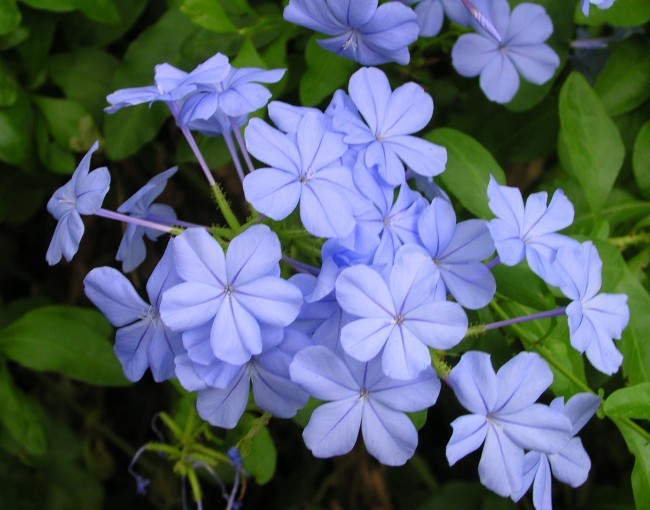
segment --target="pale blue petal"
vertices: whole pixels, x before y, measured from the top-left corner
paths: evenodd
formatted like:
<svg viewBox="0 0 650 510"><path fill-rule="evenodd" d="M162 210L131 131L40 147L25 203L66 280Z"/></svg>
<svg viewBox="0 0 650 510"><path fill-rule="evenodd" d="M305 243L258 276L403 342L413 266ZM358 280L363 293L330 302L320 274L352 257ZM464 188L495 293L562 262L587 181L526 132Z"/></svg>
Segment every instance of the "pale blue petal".
<svg viewBox="0 0 650 510"><path fill-rule="evenodd" d="M392 136L384 141L384 146L394 152L402 162L417 174L429 177L438 175L445 170L447 159L447 152L445 148L423 139L412 136Z"/></svg>
<svg viewBox="0 0 650 510"><path fill-rule="evenodd" d="M201 418L215 426L230 429L235 427L245 410L248 400L250 384L250 370L248 366L243 366L240 373L226 389L207 389L198 392L197 403L197 410Z"/></svg>
<svg viewBox="0 0 650 510"><path fill-rule="evenodd" d="M215 294L222 292L227 282L225 259L223 251L216 240L204 228L189 228L175 238L173 245L174 264L178 275L186 282L196 282L203 285L214 287Z"/></svg>
<svg viewBox="0 0 650 510"><path fill-rule="evenodd" d="M519 73L525 80L538 85L545 83L552 78L556 70L560 64L560 58L550 46L543 44L520 46L512 44L508 48L507 54Z"/></svg>
<svg viewBox="0 0 650 510"><path fill-rule="evenodd" d="M243 184L246 200L251 203L256 210L276 221L286 218L295 208L299 202L302 190L298 174L276 168L263 168L246 175Z"/></svg>
<svg viewBox="0 0 650 510"><path fill-rule="evenodd" d="M76 209L80 214L87 215L95 214L101 207L104 199L109 190L110 184L110 175L106 167L102 167L94 170L88 174L79 177L76 184Z"/></svg>
<svg viewBox="0 0 650 510"><path fill-rule="evenodd" d="M441 385L440 381L431 367L428 367L412 380L406 381L401 381L388 378L381 373L377 382L368 384L372 399L383 404L383 405L402 412L415 412L425 409L434 405L437 400L440 390ZM371 363L368 368L375 366L379 367L378 363Z"/></svg>
<svg viewBox="0 0 650 510"><path fill-rule="evenodd" d="M490 257L494 251L494 244L486 223L484 220L475 219L463 221L457 224L453 237L444 252L438 256L446 264L451 264L458 263L463 264L472 261L481 261Z"/></svg>
<svg viewBox="0 0 650 510"><path fill-rule="evenodd" d="M387 104L383 117L379 121L377 134L385 139L403 135L409 135L417 132L425 128L431 119L434 107L432 97L420 86L412 81L400 86L393 91Z"/></svg>
<svg viewBox="0 0 650 510"><path fill-rule="evenodd" d="M273 128L260 119L254 118L249 123L245 131L245 140L247 149L255 158L271 167L277 168L298 176L301 168L300 161L300 156L297 147L290 137L276 129Z"/></svg>
<svg viewBox="0 0 650 510"><path fill-rule="evenodd" d="M388 318L385 319L377 318L364 319L354 320L343 327L340 334L340 341L343 348L347 354L360 361L368 361L375 357L381 351L389 337L394 326L390 322Z"/></svg>
<svg viewBox="0 0 650 510"><path fill-rule="evenodd" d="M355 444L361 427L363 404L357 395L346 399L323 404L312 413L310 420L303 432L303 438L307 447L315 457L324 458L345 454L351 451Z"/></svg>
<svg viewBox="0 0 650 510"><path fill-rule="evenodd" d="M473 413L485 416L493 410L497 401L497 378L492 366L489 354L476 351L471 351L463 354L459 363L451 370L448 380L451 387L463 407Z"/></svg>
<svg viewBox="0 0 650 510"><path fill-rule="evenodd" d="M490 60L480 73L480 84L481 88L489 99L498 103L507 103L512 100L519 88L520 80L516 69L511 60L504 54L497 53L492 60Z"/></svg>
<svg viewBox="0 0 650 510"><path fill-rule="evenodd" d="M518 5L513 9L510 18L510 22L506 37L509 43L532 45L536 43L541 43L547 40L553 34L553 24L551 19L544 8L540 5L529 3Z"/></svg>
<svg viewBox="0 0 650 510"><path fill-rule="evenodd" d="M448 302L434 302L422 306L410 311L403 325L408 329L423 343L436 349L446 350L455 347L465 336L468 326L468 318L462 307L456 303Z"/></svg>
<svg viewBox="0 0 650 510"><path fill-rule="evenodd" d="M450 293L463 307L470 309L478 309L482 308L491 302L494 297L496 290L496 282L490 270L483 264L478 262L463 264L446 264L443 260L439 267L442 280Z"/></svg>
<svg viewBox="0 0 650 510"><path fill-rule="evenodd" d="M417 446L418 434L413 424L406 415L382 404L371 397L365 402L361 426L364 443L369 453L384 465L397 466L405 464L413 455Z"/></svg>
<svg viewBox="0 0 650 510"><path fill-rule="evenodd" d="M289 326L297 317L303 302L302 294L299 289L289 282L274 276L260 278L248 284L237 286L235 294L236 300L252 314L257 320L273 326Z"/></svg>
<svg viewBox="0 0 650 510"><path fill-rule="evenodd" d="M401 326L394 326L386 342L382 356L382 370L388 377L399 380L412 380L427 367L431 365L431 360L429 350L425 344L403 325Z"/></svg>
<svg viewBox="0 0 650 510"><path fill-rule="evenodd" d="M458 38L451 51L452 61L452 65L461 76L470 77L478 76L482 71L497 55L497 49L496 42L491 39L478 34L471 33L462 35Z"/></svg>
<svg viewBox="0 0 650 510"><path fill-rule="evenodd" d="M340 188L326 181L319 182L318 174L313 181L309 181L303 187L300 203L300 218L306 230L316 236L330 238L347 236L353 231L355 224L354 215L351 205L342 195Z"/></svg>
<svg viewBox="0 0 650 510"><path fill-rule="evenodd" d="M119 329L116 333L116 340L114 346L114 351L123 368L124 373L127 379L134 382L139 381L149 366L147 351L155 330L153 323L148 320L142 320L130 325Z"/></svg>
<svg viewBox="0 0 650 510"><path fill-rule="evenodd" d="M547 453L553 453L561 450L571 438L571 424L569 419L563 414L553 410L543 404L531 404L524 409L513 413L496 413L498 417L498 423L502 426L505 433L513 442L522 448Z"/></svg>
<svg viewBox="0 0 650 510"><path fill-rule="evenodd" d="M234 298L223 298L215 316L211 332L210 339L213 352L216 357L231 364L238 365L245 363L254 355L261 353L263 347L260 326L253 316Z"/></svg>
<svg viewBox="0 0 650 510"><path fill-rule="evenodd" d="M282 255L280 242L276 234L267 225L253 225L237 236L230 242L226 255L226 266L227 280L235 289L268 275L279 276L278 265Z"/></svg>
<svg viewBox="0 0 650 510"><path fill-rule="evenodd" d="M591 466L591 461L579 438L576 437L571 439L559 452L548 456L548 460L550 464L553 475L556 479L573 487L577 487L583 484L587 479Z"/></svg>
<svg viewBox="0 0 650 510"><path fill-rule="evenodd" d="M364 67L353 74L349 81L348 91L351 98L355 105L366 122L371 132L377 134L382 124L391 100L392 91L388 79L383 71L376 68L368 67Z"/></svg>
<svg viewBox="0 0 650 510"><path fill-rule="evenodd" d="M101 267L91 270L84 280L84 293L115 327L121 327L136 321L146 315L150 307L137 293L128 279L116 269L109 267Z"/></svg>
<svg viewBox="0 0 650 510"><path fill-rule="evenodd" d="M281 377L265 369L256 363L252 371L252 386L255 403L264 410L280 418L290 418L295 416L296 412L306 404L309 398L309 394L287 378Z"/></svg>
<svg viewBox="0 0 650 510"><path fill-rule="evenodd" d="M498 398L493 409L499 413L510 413L524 409L534 403L553 382L553 375L547 363L537 353L523 352L515 356L501 367L496 374L498 385Z"/></svg>
<svg viewBox="0 0 650 510"><path fill-rule="evenodd" d="M503 497L508 497L519 491L523 483L523 465L524 453L523 449L517 446L505 435L497 431L493 425L488 424L485 442L478 469L481 483L492 491Z"/></svg>
<svg viewBox="0 0 650 510"><path fill-rule="evenodd" d="M551 473L546 455L541 455L538 468L535 475L533 489L533 501L535 510L552 510L552 484Z"/></svg>
<svg viewBox="0 0 650 510"><path fill-rule="evenodd" d="M377 272L365 265L358 265L342 270L336 281L336 293L337 301L346 312L359 317L392 319L395 315L395 308L391 294L385 282Z"/></svg>
<svg viewBox="0 0 650 510"><path fill-rule="evenodd" d="M160 314L166 325L175 331L182 331L200 326L212 320L216 313L223 298L223 292L213 286L192 282L186 282L173 287L164 293L160 308Z"/></svg>
<svg viewBox="0 0 650 510"><path fill-rule="evenodd" d="M454 420L451 424L453 431L452 435L446 448L446 456L450 466L452 466L458 461L479 448L484 442L487 432L488 425L485 416L474 414L462 416Z"/></svg>
<svg viewBox="0 0 650 510"><path fill-rule="evenodd" d="M349 368L343 360L324 346L314 346L305 348L296 354L290 366L291 380L302 387L311 395L322 400L337 400L354 399L359 394L360 388L350 372Z"/></svg>
<svg viewBox="0 0 650 510"><path fill-rule="evenodd" d="M451 241L455 232L456 226L456 217L452 205L446 200L435 198L429 206L422 212L418 221L418 232L423 245L427 248L432 258L436 258L442 255Z"/></svg>
<svg viewBox="0 0 650 510"><path fill-rule="evenodd" d="M572 435L577 434L595 414L601 403L601 398L594 393L577 393L567 401L565 406L563 403L560 409L570 420L572 424ZM549 405L553 408L556 401L563 401L560 396Z"/></svg>
<svg viewBox="0 0 650 510"><path fill-rule="evenodd" d="M153 378L157 382L161 382L174 377L175 373L175 366L174 361L175 357L185 352L180 334L174 332L167 328L159 318L153 318L153 333L147 351L148 362Z"/></svg>

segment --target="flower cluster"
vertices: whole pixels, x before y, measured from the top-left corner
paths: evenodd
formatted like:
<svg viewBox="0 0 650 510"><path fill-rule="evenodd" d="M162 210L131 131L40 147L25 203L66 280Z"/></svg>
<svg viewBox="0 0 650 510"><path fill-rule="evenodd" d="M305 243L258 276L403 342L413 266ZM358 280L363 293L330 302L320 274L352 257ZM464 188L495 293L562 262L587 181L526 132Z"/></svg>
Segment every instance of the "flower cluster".
<svg viewBox="0 0 650 510"><path fill-rule="evenodd" d="M620 338L629 318L626 296L600 293L602 264L592 242L581 243L558 232L573 223L574 208L562 191L556 191L549 204L547 193L534 193L524 201L520 191L490 179L486 192L494 219L458 219L453 203L443 192L426 199L435 178L445 170L447 150L416 135L430 123L434 109L433 98L413 81L393 89L383 70L365 66L351 76L346 90L337 90L325 111L272 101L268 106L270 123L247 115L267 104L271 94L261 84L281 80L284 70L236 69L219 53L187 74L165 63L156 67L154 86L120 90L108 96L109 111L152 101L165 101L196 154L229 227L211 228L185 223L169 207L154 203L177 168L159 174L113 213L101 207L110 180L106 167L89 172L94 145L81 162L71 181L57 191L47 206L58 222L46 259L52 264L75 255L84 227L79 214L95 214L129 223L116 257L125 272L134 270L145 258L144 235L153 241L163 233L173 234L146 286L148 303L122 274L110 267L93 268L84 281L87 296L118 329L115 350L129 380L138 381L148 368L157 382L175 377L188 392L196 392L198 414L215 427L234 428L249 405L250 391L256 406L280 418L291 418L312 398L323 401L311 415L302 438L317 458L349 453L360 434L368 452L385 465L402 465L416 453L418 432L406 413L426 410L436 403L444 379L470 414L456 418L446 454L451 465L484 444L479 467L480 482L498 494L518 500L533 483L535 508L549 507L550 475L575 487L585 481L590 459L575 436L597 409L601 399L586 393L545 405L536 402L553 381L552 371L540 355L522 351L495 372L488 354L462 348L469 326L468 314L490 305L498 288L492 270L496 265L515 266L523 262L549 286L557 287L566 296L568 305L533 316L484 325L482 331L540 317L567 316L571 345L604 374L616 373L623 359L612 341ZM446 14L478 31L460 36L452 53L455 68L466 76L480 75L482 89L496 102L509 102L519 86L519 75L537 84L549 80L560 61L545 41L553 31L550 19L540 6L523 3L511 11L506 0L462 2L420 0L416 6L421 30L438 31L426 21ZM417 38L416 14L402 3L291 0L285 10L285 18L334 37L319 42L325 47L369 66L387 61L408 62L408 44ZM243 225L228 208L189 131L224 135L240 177L245 197L255 213ZM288 256L283 235L298 222L303 236L323 240L318 267ZM463 354L453 369L446 368L444 358L451 349ZM230 134L236 137L249 172L244 172ZM263 165L255 170L249 154Z"/></svg>

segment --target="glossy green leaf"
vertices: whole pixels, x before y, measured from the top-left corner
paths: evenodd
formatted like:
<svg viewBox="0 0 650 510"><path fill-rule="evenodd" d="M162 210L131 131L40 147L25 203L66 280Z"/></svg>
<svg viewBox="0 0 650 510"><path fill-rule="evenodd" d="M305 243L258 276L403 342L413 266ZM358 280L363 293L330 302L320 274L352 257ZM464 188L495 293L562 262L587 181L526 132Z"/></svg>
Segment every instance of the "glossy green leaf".
<svg viewBox="0 0 650 510"><path fill-rule="evenodd" d="M619 429L630 451L635 456L635 462L632 474L631 480L635 503L637 509L643 509L650 508L650 442L647 437L641 434L627 422L618 419L613 420Z"/></svg>
<svg viewBox="0 0 650 510"><path fill-rule="evenodd" d="M2 60L0 60L0 108L8 107L14 104L18 97L19 89L18 84L11 70L6 66Z"/></svg>
<svg viewBox="0 0 650 510"><path fill-rule="evenodd" d="M318 37L312 36L306 46L305 53L307 68L301 78L299 88L300 101L305 106L316 106L331 95L337 89L345 86L358 65L352 61L339 56L320 47L316 41Z"/></svg>
<svg viewBox="0 0 650 510"><path fill-rule="evenodd" d="M73 52L54 55L49 59L48 68L51 77L55 84L61 88L65 94L66 98L76 101L99 122L103 117L103 109L107 106L106 95L112 91L109 87L116 69L120 66L120 61L102 49L89 47L80 49Z"/></svg>
<svg viewBox="0 0 650 510"><path fill-rule="evenodd" d="M626 40L614 47L606 65L598 76L594 85L594 90L599 96L609 115L619 115L634 109L650 98L650 43L643 38L638 37Z"/></svg>
<svg viewBox="0 0 650 510"><path fill-rule="evenodd" d="M17 8L15 0L0 0L0 35L8 34L17 29L20 24L21 18L21 14L18 8Z"/></svg>
<svg viewBox="0 0 650 510"><path fill-rule="evenodd" d="M84 118L88 117L88 113L83 106L76 101L68 99L55 99L41 96L34 99L35 103L45 118L47 125L52 137L59 146L64 149L74 149L78 144L78 140L82 135L82 130L86 121Z"/></svg>
<svg viewBox="0 0 650 510"><path fill-rule="evenodd" d="M482 145L471 137L457 130L448 128L440 128L426 133L423 138L446 148L448 157L446 169L436 180L440 180L449 191L453 195L471 212L480 217L487 218L494 217L488 206L487 188L491 174L501 184L505 184L505 174L493 157Z"/></svg>
<svg viewBox="0 0 650 510"><path fill-rule="evenodd" d="M272 438L267 427L262 427L252 438L246 445L246 451L242 450L242 454L245 470L253 476L258 484L263 485L271 481L275 472L277 460L277 452ZM250 415L244 415L239 426L250 427L256 420Z"/></svg>
<svg viewBox="0 0 650 510"><path fill-rule="evenodd" d="M237 31L237 26L231 21L219 0L183 0L181 7L183 13L196 24L211 31L218 32L233 32Z"/></svg>
<svg viewBox="0 0 650 510"><path fill-rule="evenodd" d="M607 200L623 163L625 151L619 131L608 115L602 103L582 75L574 72L569 77L561 89L559 105L560 122L568 160L563 162L566 168L581 184L592 210L598 213Z"/></svg>
<svg viewBox="0 0 650 510"><path fill-rule="evenodd" d="M58 372L68 377L92 384L110 386L119 386L129 384L124 376L120 365L113 352L112 343L109 339L112 335L112 328L101 313L90 309L56 306L49 306L30 311L4 329L0 331L0 353L12 360L32 370Z"/></svg>
<svg viewBox="0 0 650 510"><path fill-rule="evenodd" d="M525 264L512 267L508 267L503 265L497 265L492 271L497 283L497 294L502 297L525 305L537 310L546 310L555 307L555 301L548 288L541 279L530 270Z"/></svg>
<svg viewBox="0 0 650 510"><path fill-rule="evenodd" d="M24 453L34 456L41 456L45 454L48 446L43 412L39 405L18 389L14 385L6 363L0 360L0 410L0 426L4 427Z"/></svg>
<svg viewBox="0 0 650 510"><path fill-rule="evenodd" d="M623 332L622 339L616 344L624 356L623 363L623 371L631 384L637 384L650 381L650 334L650 296L641 283L640 283L626 267L621 280L615 291L627 294L630 313L630 322Z"/></svg>
<svg viewBox="0 0 650 510"><path fill-rule="evenodd" d="M635 141L633 150L632 165L637 185L642 195L646 198L650 198L650 120L643 125L639 132Z"/></svg>
<svg viewBox="0 0 650 510"><path fill-rule="evenodd" d="M637 419L650 420L650 382L636 385L620 389L612 393L605 402L603 409L606 415L613 418L632 418Z"/></svg>
<svg viewBox="0 0 650 510"><path fill-rule="evenodd" d="M121 20L120 12L112 0L76 0L77 6L86 17L96 22L106 24L118 24Z"/></svg>
<svg viewBox="0 0 650 510"><path fill-rule="evenodd" d="M10 164L19 165L25 162L28 158L29 152L31 148L30 132L32 119L32 113L31 106L25 94L19 93L13 105L6 107L0 109L0 160Z"/></svg>

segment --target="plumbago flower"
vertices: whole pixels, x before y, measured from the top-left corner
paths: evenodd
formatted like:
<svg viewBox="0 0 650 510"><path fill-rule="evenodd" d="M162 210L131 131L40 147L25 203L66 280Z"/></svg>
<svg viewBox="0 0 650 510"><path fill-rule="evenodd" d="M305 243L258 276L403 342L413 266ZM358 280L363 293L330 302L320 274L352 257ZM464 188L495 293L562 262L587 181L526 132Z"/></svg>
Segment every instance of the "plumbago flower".
<svg viewBox="0 0 650 510"><path fill-rule="evenodd" d="M405 182L405 165L417 174L429 177L437 175L444 171L447 158L446 149L425 140L411 135L423 129L429 122L433 113L433 100L420 86L412 82L407 83L392 91L387 76L381 70L374 68L362 68L351 76L348 88L350 98L358 112L345 107L334 110L333 127L345 134L344 142L353 145L360 152L359 159L369 169L375 167L383 180L395 187Z"/></svg>
<svg viewBox="0 0 650 510"><path fill-rule="evenodd" d="M418 17L419 35L422 37L434 37L440 32L444 19L444 13L442 0L401 0L403 4L415 6L412 8Z"/></svg>
<svg viewBox="0 0 650 510"><path fill-rule="evenodd" d="M575 242L570 237L555 233L572 224L574 216L574 207L561 190L556 190L547 207L548 194L544 192L532 193L524 204L520 189L499 185L491 175L487 192L489 200L488 205L497 218L489 221L487 226L494 241L501 263L512 267L522 261L525 257L531 270L552 286L559 286L561 281L553 265L557 250L562 246Z"/></svg>
<svg viewBox="0 0 650 510"><path fill-rule="evenodd" d="M137 192L119 207L117 211L137 218L150 219L155 221L162 220L167 223L173 223L176 218L176 214L170 206L162 204L153 204L154 200L162 193L168 180L176 173L178 167L173 167L155 176ZM157 239L163 232L129 223L126 227L123 237L118 249L116 260L121 261L123 273L130 272L140 265L146 257L146 248L143 239L145 235L152 241Z"/></svg>
<svg viewBox="0 0 650 510"><path fill-rule="evenodd" d="M533 502L536 510L552 510L551 473L558 480L575 488L581 485L586 481L591 465L589 457L582 444L580 438L572 437L569 441L560 451L550 454L534 451L527 452L524 458L524 469L523 482L520 492L512 495L513 501L518 501L527 491L533 484ZM559 397L553 400L549 406L552 409L563 413L571 422L572 427L571 435L575 436L584 426L595 413L602 401L597 395L589 393L575 394L565 405L563 397Z"/></svg>
<svg viewBox="0 0 650 510"><path fill-rule="evenodd" d="M279 276L280 243L276 235L265 225L254 225L230 241L226 255L215 239L204 229L195 228L186 230L176 238L173 246L175 268L183 282L166 291L161 302L161 315L165 323L173 330L187 334L191 329L210 324L210 344L215 357L230 364L239 365L245 363L254 355L261 353L263 346L261 329L264 325L282 327L289 325L297 316L303 300L300 290Z"/></svg>
<svg viewBox="0 0 650 510"><path fill-rule="evenodd" d="M402 465L414 454L418 439L417 431L405 413L418 411L428 408L436 402L440 389L440 382L430 366L411 381L398 381L385 376L381 368L381 361L377 358L366 363L359 362L345 355L340 357L326 347L312 346L298 352L290 366L291 379L315 398L327 401L313 412L303 434L304 442L316 457L330 457L347 453L354 448L360 429L367 451L385 465Z"/></svg>
<svg viewBox="0 0 650 510"><path fill-rule="evenodd" d="M166 326L160 318L159 312L162 296L165 291L180 282L173 265L171 242L148 280L146 287L150 303L146 303L137 293L127 278L114 268L108 267L95 268L84 278L84 286L86 295L114 326L118 327L114 351L122 366L128 380L139 381L149 367L155 381L160 382L175 376L174 358L184 351L180 335Z"/></svg>
<svg viewBox="0 0 650 510"><path fill-rule="evenodd" d="M619 339L629 320L629 311L626 294L616 294L598 293L602 283L602 262L594 245L590 241L581 244L577 243L562 247L558 250L554 266L562 282L560 288L565 295L572 300L566 310L569 327L571 345L581 353L585 353L592 365L601 372L610 375L618 371L624 357L615 347L613 339Z"/></svg>
<svg viewBox="0 0 650 510"><path fill-rule="evenodd" d="M468 324L467 318L461 307L456 303L435 301L435 287L438 282L439 273L429 258L411 245L405 245L398 251L387 282L374 270L362 264L345 269L336 280L336 298L343 310L359 318L342 327L341 343L347 354L360 361L369 361L381 353L382 369L388 377L401 380L411 380L431 364L428 347L439 349L450 349L460 342L466 332Z"/></svg>
<svg viewBox="0 0 650 510"><path fill-rule="evenodd" d="M57 189L48 202L47 209L58 222L46 254L46 259L49 265L55 265L64 257L68 262L72 259L78 250L80 242L84 232L84 225L80 215L91 215L97 212L101 207L110 185L110 175L107 168L103 167L89 171L92 154L98 149L99 143L95 142L83 158L75 170L69 182Z"/></svg>
<svg viewBox="0 0 650 510"><path fill-rule="evenodd" d="M519 87L520 75L529 82L540 85L550 80L560 63L560 59L550 46L543 44L553 32L552 22L544 8L536 4L524 3L517 5L511 12L507 0L492 0L484 12L490 23L484 21L476 26L478 33L461 35L452 50L452 62L455 69L463 76L470 77L480 75L480 86L490 100L500 103L508 103L515 95Z"/></svg>
<svg viewBox="0 0 650 510"><path fill-rule="evenodd" d="M485 220L467 220L457 224L453 206L444 198L435 198L432 202L421 214L418 220L418 231L421 244L439 269L442 284L438 290L444 296L446 290L463 306L472 310L484 307L493 299L496 289L496 282L492 274L482 261L490 257L494 250L494 245L487 229Z"/></svg>
<svg viewBox="0 0 650 510"><path fill-rule="evenodd" d="M461 416L452 422L453 433L446 450L448 462L452 465L485 443L478 468L481 483L489 489L502 496L507 497L520 492L523 486L524 450L531 450L551 454L560 451L570 439L572 428L571 422L562 412L535 402L554 380L549 366L536 354L527 352L519 353L494 373L488 353L471 351L464 354L459 362L451 371L448 381L461 404L474 414Z"/></svg>
<svg viewBox="0 0 650 510"><path fill-rule="evenodd" d="M417 39L419 29L416 15L411 9L398 2L387 2L378 7L378 0L291 0L283 12L285 20L334 37L317 41L323 48L365 65L377 65L389 62L396 62L403 65L407 65L410 59L408 46Z"/></svg>
<svg viewBox="0 0 650 510"><path fill-rule="evenodd" d="M341 158L348 150L341 134L330 131L328 119L319 111L309 111L301 118L296 134L285 134L258 119L252 119L245 131L246 144L250 153L259 160L270 165L247 175L244 181L244 190L246 198L258 211L277 221L286 218L300 202L300 217L305 229L316 236L327 237L340 237L348 235L354 228L355 223L353 207L347 197L355 197L351 171L342 164Z"/></svg>

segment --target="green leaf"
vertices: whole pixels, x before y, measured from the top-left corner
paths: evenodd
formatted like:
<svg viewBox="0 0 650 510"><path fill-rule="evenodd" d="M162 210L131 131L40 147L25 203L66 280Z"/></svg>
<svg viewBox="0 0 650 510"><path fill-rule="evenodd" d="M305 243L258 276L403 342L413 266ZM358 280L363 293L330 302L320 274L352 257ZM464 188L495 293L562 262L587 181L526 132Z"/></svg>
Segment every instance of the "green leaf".
<svg viewBox="0 0 650 510"><path fill-rule="evenodd" d="M635 464L632 473L631 481L637 510L650 508L650 442L627 422L619 419L613 419L619 429L630 451L635 457Z"/></svg>
<svg viewBox="0 0 650 510"><path fill-rule="evenodd" d="M247 67L267 68L267 65L255 47L250 37L246 37L235 59L231 62L233 66L238 68Z"/></svg>
<svg viewBox="0 0 650 510"><path fill-rule="evenodd" d="M247 451L242 451L245 470L253 476L258 484L263 485L267 483L272 479L275 472L277 460L277 452L272 438L267 427L261 427L247 445ZM245 414L240 421L238 428L251 428L258 419L249 414Z"/></svg>
<svg viewBox="0 0 650 510"><path fill-rule="evenodd" d="M632 110L646 101L650 96L650 43L643 38L633 38L624 41L615 47L605 66L597 78L593 89L599 96L609 115L615 116Z"/></svg>
<svg viewBox="0 0 650 510"><path fill-rule="evenodd" d="M637 419L650 420L650 382L640 384L633 386L620 389L612 393L605 402L603 409L606 415L612 418L632 418Z"/></svg>
<svg viewBox="0 0 650 510"><path fill-rule="evenodd" d="M627 294L630 313L630 321L623 333L622 338L617 344L624 357L623 362L623 371L631 384L639 384L645 382L650 382L650 335L650 296L638 279L625 267L620 283L616 288L616 292Z"/></svg>
<svg viewBox="0 0 650 510"><path fill-rule="evenodd" d="M45 194L45 188L40 177L19 168L14 169L6 169L0 173L0 222L5 222L13 224L23 223L39 211L43 209Z"/></svg>
<svg viewBox="0 0 650 510"><path fill-rule="evenodd" d="M597 214L604 205L622 166L625 152L619 131L605 110L603 105L582 75L574 72L569 77L561 89L559 105L560 122L568 160L563 162L567 170L581 183L591 208Z"/></svg>
<svg viewBox="0 0 650 510"><path fill-rule="evenodd" d="M19 87L17 82L11 70L6 66L2 60L0 60L0 108L11 106L15 103L18 97Z"/></svg>
<svg viewBox="0 0 650 510"><path fill-rule="evenodd" d="M121 367L114 354L109 337L113 330L101 313L90 309L56 306L49 306L30 311L4 329L0 331L0 352L10 359L32 370L58 372L68 377L92 384L110 386L120 386L130 384L123 375Z"/></svg>
<svg viewBox="0 0 650 510"><path fill-rule="evenodd" d="M23 3L33 8L55 12L69 12L75 10L77 7L77 0L19 0Z"/></svg>
<svg viewBox="0 0 650 510"><path fill-rule="evenodd" d="M420 411L406 413L409 418L417 430L420 430L426 423L427 418L428 414L428 408Z"/></svg>
<svg viewBox="0 0 650 510"><path fill-rule="evenodd" d="M83 106L76 101L68 99L54 99L41 96L34 98L34 103L38 106L46 121L50 133L57 144L63 149L74 149L79 147L79 139L83 137L83 130L84 124L88 122L89 115Z"/></svg>
<svg viewBox="0 0 650 510"><path fill-rule="evenodd" d="M300 81L299 88L300 101L305 106L316 106L335 91L346 83L353 72L357 69L358 65L352 61L339 56L320 47L316 41L318 37L314 35L309 39L305 51L305 56L307 67Z"/></svg>
<svg viewBox="0 0 650 510"><path fill-rule="evenodd" d="M616 0L610 8L601 10L592 5L589 12L589 16L585 17L580 8L580 2L577 3L575 19L578 24L597 25L610 24L616 26L639 26L650 20L650 3L646 0Z"/></svg>
<svg viewBox="0 0 650 510"><path fill-rule="evenodd" d="M22 165L27 159L31 150L31 141L30 137L32 117L32 113L31 106L25 94L20 91L14 104L8 107L0 108L0 161L15 165Z"/></svg>
<svg viewBox="0 0 650 510"><path fill-rule="evenodd" d="M650 198L650 120L643 125L636 138L633 150L632 165L637 185L642 195L646 198Z"/></svg>
<svg viewBox="0 0 650 510"><path fill-rule="evenodd" d="M209 30L220 33L227 32L236 32L239 28L231 22L227 14L219 0L183 0L181 7L181 11L193 22L198 25Z"/></svg>
<svg viewBox="0 0 650 510"><path fill-rule="evenodd" d="M76 0L77 6L87 18L99 23L108 24L117 24L121 22L121 18L120 13L112 0Z"/></svg>
<svg viewBox="0 0 650 510"><path fill-rule="evenodd" d="M28 397L14 385L5 362L0 360L0 410L0 423L10 435L27 454L34 456L42 456L48 451L47 439L43 411L37 403Z"/></svg>
<svg viewBox="0 0 650 510"><path fill-rule="evenodd" d="M501 296L537 310L547 310L556 306L553 297L545 283L524 264L512 267L508 267L501 264L494 267L492 271L497 283L497 294Z"/></svg>
<svg viewBox="0 0 650 510"><path fill-rule="evenodd" d="M487 218L493 216L488 206L487 190L490 174L501 184L505 184L505 174L493 157L482 145L471 137L459 131L448 128L439 128L424 134L425 139L446 148L448 159L445 171L438 177L451 194L455 196L466 209L480 217Z"/></svg>
<svg viewBox="0 0 650 510"><path fill-rule="evenodd" d="M16 5L15 0L0 0L0 35L8 34L17 29L20 24L21 18L21 14Z"/></svg>
<svg viewBox="0 0 650 510"><path fill-rule="evenodd" d="M75 51L51 56L48 62L48 70L54 83L62 89L66 97L79 103L98 122L103 119L103 110L107 105L105 98L107 94L111 92L109 85L117 68L120 64L119 60L103 50L91 47L86 47Z"/></svg>

